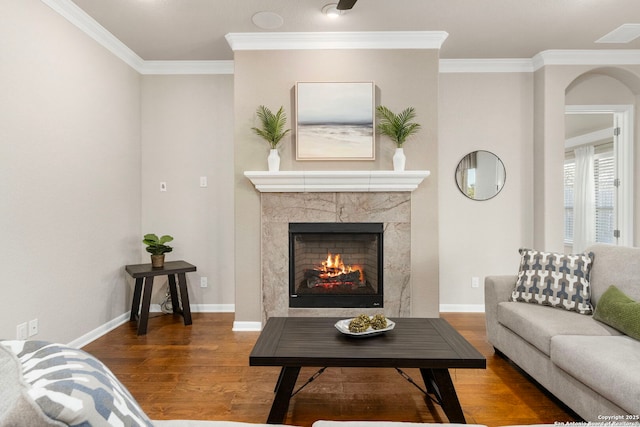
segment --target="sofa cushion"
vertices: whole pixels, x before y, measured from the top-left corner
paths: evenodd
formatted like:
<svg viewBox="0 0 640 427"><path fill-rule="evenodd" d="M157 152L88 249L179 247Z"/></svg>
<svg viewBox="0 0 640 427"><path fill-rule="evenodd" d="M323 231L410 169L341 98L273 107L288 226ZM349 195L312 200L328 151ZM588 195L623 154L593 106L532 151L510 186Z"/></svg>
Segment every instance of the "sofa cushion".
<svg viewBox="0 0 640 427"><path fill-rule="evenodd" d="M566 335L553 337L551 343L551 361L572 376L595 391L631 414L640 414L640 376L636 374L640 371L640 342L626 336L575 336Z"/></svg>
<svg viewBox="0 0 640 427"><path fill-rule="evenodd" d="M39 341L0 341L0 346L13 352L19 361L26 388L26 393L31 400L36 403L48 418L63 424L74 425L108 426L112 425L129 426L152 426L151 422L126 389L115 377L107 367L86 352L66 346Z"/></svg>
<svg viewBox="0 0 640 427"><path fill-rule="evenodd" d="M635 339L640 340L640 303L630 298L616 287L612 285L601 297L594 313L594 319L602 322L614 328Z"/></svg>
<svg viewBox="0 0 640 427"><path fill-rule="evenodd" d="M512 301L529 303L549 306L585 314L592 314L592 307L590 301L589 275L593 261L593 254L565 254L524 249L520 249L521 259L517 281L512 296Z"/></svg>
<svg viewBox="0 0 640 427"><path fill-rule="evenodd" d="M595 254L594 261L590 278L592 303L595 307L601 295L607 290L609 286L614 285L628 296L636 301L640 301L640 282L638 279L640 276L640 248L626 247L602 244L598 244L592 246L587 249Z"/></svg>
<svg viewBox="0 0 640 427"><path fill-rule="evenodd" d="M592 335L599 336L622 335L618 331L606 325L596 321L590 316L586 316L573 312L555 309L545 306L512 302L503 302L498 305L497 314L498 322L508 328L548 356L550 352L551 338L556 335Z"/></svg>
<svg viewBox="0 0 640 427"><path fill-rule="evenodd" d="M457 427L461 427L465 426L470 427L486 427L478 424L460 424L452 423L454 424L428 423L416 423L410 422L388 421L336 421L318 420L313 423L312 427L434 427L438 426Z"/></svg>

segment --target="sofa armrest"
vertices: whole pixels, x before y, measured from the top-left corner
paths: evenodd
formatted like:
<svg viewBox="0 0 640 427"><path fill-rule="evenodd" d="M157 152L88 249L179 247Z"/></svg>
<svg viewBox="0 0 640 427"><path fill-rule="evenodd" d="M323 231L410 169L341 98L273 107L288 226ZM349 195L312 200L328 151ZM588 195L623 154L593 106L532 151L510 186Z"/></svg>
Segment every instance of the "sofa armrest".
<svg viewBox="0 0 640 427"><path fill-rule="evenodd" d="M485 303L485 316L488 341L494 346L497 341L496 335L498 326L497 311L499 303L509 301L517 280L517 276L513 275L503 275L501 276L486 276L485 281L484 295Z"/></svg>
<svg viewBox="0 0 640 427"><path fill-rule="evenodd" d="M509 301L515 286L517 279L517 275L503 275L499 276L487 276L485 279L485 304L496 305L500 302Z"/></svg>

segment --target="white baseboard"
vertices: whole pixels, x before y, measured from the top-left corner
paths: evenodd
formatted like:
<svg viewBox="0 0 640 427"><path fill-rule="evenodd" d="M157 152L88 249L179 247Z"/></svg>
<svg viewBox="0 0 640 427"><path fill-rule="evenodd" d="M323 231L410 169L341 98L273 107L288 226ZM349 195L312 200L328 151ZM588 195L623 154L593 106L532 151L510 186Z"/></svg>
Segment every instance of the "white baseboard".
<svg viewBox="0 0 640 427"><path fill-rule="evenodd" d="M231 313L235 312L235 304L191 304L190 306L192 314L198 312L204 313ZM162 312L160 304L150 304L150 312L154 312L157 313Z"/></svg>
<svg viewBox="0 0 640 427"><path fill-rule="evenodd" d="M446 313L449 312L477 313L485 313L485 308L484 304L440 304L439 308L440 312Z"/></svg>
<svg viewBox="0 0 640 427"><path fill-rule="evenodd" d="M242 321L234 321L232 331L237 332L247 332L262 331L262 322Z"/></svg>
<svg viewBox="0 0 640 427"><path fill-rule="evenodd" d="M85 334L69 343L69 347L80 348L99 338L121 325L129 321L130 313L127 312ZM230 313L235 312L235 304L191 304L191 312L212 313ZM486 312L483 304L440 304L439 310L444 313L451 312L482 313ZM234 321L232 331L237 332L253 332L262 330L262 323L251 321ZM160 304L152 304L150 308L150 312L161 312Z"/></svg>
<svg viewBox="0 0 640 427"><path fill-rule="evenodd" d="M115 318L74 340L67 344L74 348L81 348L106 334L116 328L128 322L130 318L130 312L126 312ZM214 313L218 312L223 313L230 313L235 312L235 304L191 304L191 312ZM159 304L151 304L149 312L158 313L162 312ZM261 330L261 326L260 322L256 322L259 324L257 331ZM257 330L255 329L241 329L244 330ZM243 322L247 324L252 322Z"/></svg>
<svg viewBox="0 0 640 427"><path fill-rule="evenodd" d="M75 348L80 348L84 346L106 334L119 326L124 324L129 321L131 313L127 312L106 323L76 339L67 344L69 346Z"/></svg>
<svg viewBox="0 0 640 427"><path fill-rule="evenodd" d="M214 313L235 313L235 304L191 304L191 312Z"/></svg>

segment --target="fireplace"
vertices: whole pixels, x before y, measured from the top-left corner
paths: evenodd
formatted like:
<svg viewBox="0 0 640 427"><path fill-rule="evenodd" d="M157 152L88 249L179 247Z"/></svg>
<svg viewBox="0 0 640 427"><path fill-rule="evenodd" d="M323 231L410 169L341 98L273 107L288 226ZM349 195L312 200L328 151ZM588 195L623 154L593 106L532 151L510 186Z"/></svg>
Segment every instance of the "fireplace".
<svg viewBox="0 0 640 427"><path fill-rule="evenodd" d="M311 308L360 308L383 307L383 223L289 223L289 306Z"/></svg>

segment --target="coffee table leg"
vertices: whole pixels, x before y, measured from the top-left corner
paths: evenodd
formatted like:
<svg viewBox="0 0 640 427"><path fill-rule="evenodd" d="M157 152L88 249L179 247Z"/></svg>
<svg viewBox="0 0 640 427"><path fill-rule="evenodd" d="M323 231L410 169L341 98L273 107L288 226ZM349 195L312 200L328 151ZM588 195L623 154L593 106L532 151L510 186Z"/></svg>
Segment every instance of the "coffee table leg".
<svg viewBox="0 0 640 427"><path fill-rule="evenodd" d="M450 423L466 423L466 421L461 407L452 381L448 369L429 369L421 368L420 370L424 381L428 391L435 393L442 405L444 411L448 418Z"/></svg>
<svg viewBox="0 0 640 427"><path fill-rule="evenodd" d="M267 421L268 424L283 424L286 417L290 401L301 367L288 367L284 366L281 371L276 388L274 400Z"/></svg>

